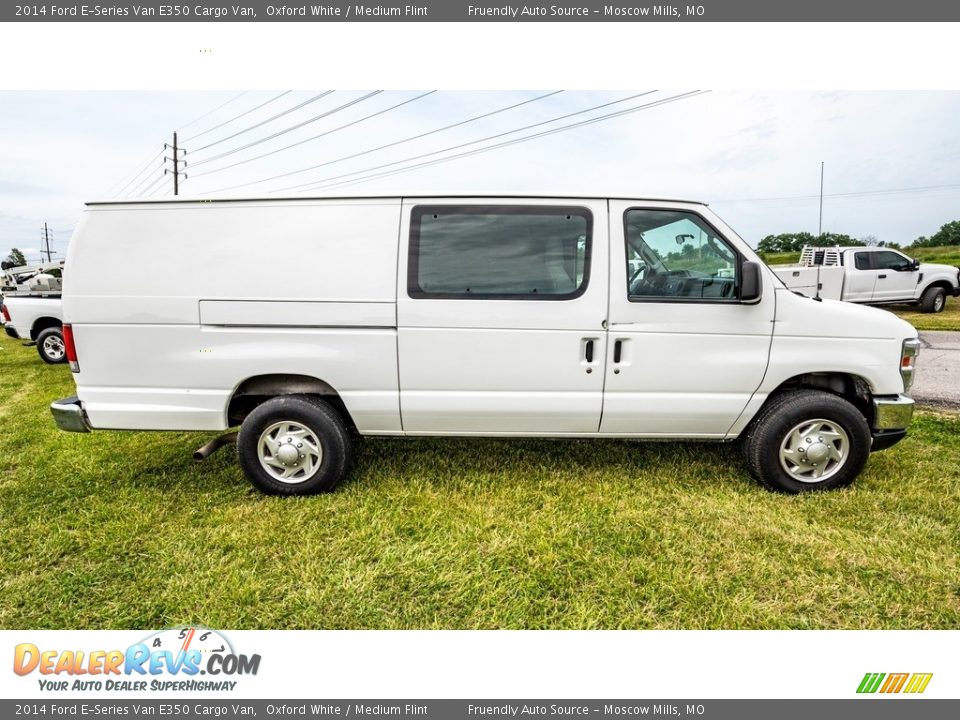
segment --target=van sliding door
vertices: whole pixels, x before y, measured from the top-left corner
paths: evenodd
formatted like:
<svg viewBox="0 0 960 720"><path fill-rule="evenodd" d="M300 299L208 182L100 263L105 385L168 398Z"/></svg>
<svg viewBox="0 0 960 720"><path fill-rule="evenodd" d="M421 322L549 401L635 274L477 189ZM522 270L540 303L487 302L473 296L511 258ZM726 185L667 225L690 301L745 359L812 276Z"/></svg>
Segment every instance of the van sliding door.
<svg viewBox="0 0 960 720"><path fill-rule="evenodd" d="M404 200L398 283L398 344L402 430L414 434L590 434L598 432L602 405L606 331L608 260L607 202L595 200L456 199Z"/></svg>

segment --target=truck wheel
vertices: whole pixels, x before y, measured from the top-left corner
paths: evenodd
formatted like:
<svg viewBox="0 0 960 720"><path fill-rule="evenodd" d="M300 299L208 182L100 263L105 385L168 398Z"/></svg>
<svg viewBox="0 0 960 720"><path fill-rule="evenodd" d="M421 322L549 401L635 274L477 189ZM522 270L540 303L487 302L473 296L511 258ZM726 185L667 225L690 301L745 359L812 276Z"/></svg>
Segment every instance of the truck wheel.
<svg viewBox="0 0 960 720"><path fill-rule="evenodd" d="M823 391L797 390L778 396L763 408L746 433L744 445L746 464L751 475L767 489L792 494L809 491L833 489L849 485L862 470L870 453L871 435L867 421L857 408L844 399Z"/></svg>
<svg viewBox="0 0 960 720"><path fill-rule="evenodd" d="M52 327L41 331L37 338L37 349L40 356L43 361L50 364L58 364L66 362L66 351L61 328Z"/></svg>
<svg viewBox="0 0 960 720"><path fill-rule="evenodd" d="M944 310L946 303L946 294L944 289L940 287L929 287L923 294L920 303L921 311L925 313L938 313Z"/></svg>
<svg viewBox="0 0 960 720"><path fill-rule="evenodd" d="M238 435L237 446L240 464L248 479L262 492L273 495L305 495L332 490L344 476L349 464L351 448L349 433L337 412L327 403L316 397L301 395L291 395L274 398L258 406L243 421Z"/></svg>

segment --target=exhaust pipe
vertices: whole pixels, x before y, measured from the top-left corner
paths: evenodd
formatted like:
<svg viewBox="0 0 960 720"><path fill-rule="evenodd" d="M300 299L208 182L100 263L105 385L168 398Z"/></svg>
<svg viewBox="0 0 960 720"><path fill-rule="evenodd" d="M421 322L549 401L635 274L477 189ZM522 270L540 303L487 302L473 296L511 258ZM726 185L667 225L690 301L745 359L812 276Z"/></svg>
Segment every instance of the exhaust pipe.
<svg viewBox="0 0 960 720"><path fill-rule="evenodd" d="M195 451L192 458L196 461L202 461L219 449L225 445L230 444L235 444L237 441L238 432L232 432L216 437Z"/></svg>

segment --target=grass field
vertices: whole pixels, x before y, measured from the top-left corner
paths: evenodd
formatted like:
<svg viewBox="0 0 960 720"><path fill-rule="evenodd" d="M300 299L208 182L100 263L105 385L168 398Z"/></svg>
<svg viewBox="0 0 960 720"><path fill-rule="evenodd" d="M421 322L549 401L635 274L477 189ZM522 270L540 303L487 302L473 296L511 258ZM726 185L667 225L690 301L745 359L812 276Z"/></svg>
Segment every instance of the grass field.
<svg viewBox="0 0 960 720"><path fill-rule="evenodd" d="M262 497L249 488L229 448L196 465L189 454L210 435L181 433L62 433L55 430L46 404L74 391L69 370L41 364L34 350L4 338L0 343L0 456L3 468L0 483L0 628L158 628L189 623L228 628L960 628L960 417L922 412L909 439L874 457L856 485L842 492L794 497L767 494L747 478L732 446L596 441L367 440L361 448L352 480L334 494L294 500Z"/></svg>
<svg viewBox="0 0 960 720"><path fill-rule="evenodd" d="M960 331L960 298L948 298L946 308L940 313L921 313L915 305L901 305L879 306L894 313L912 324L919 330L941 330ZM925 262L960 266L960 246L943 246L945 247L921 248L914 250L907 249L902 251L910 256ZM767 253L762 256L769 265L798 263L800 253Z"/></svg>

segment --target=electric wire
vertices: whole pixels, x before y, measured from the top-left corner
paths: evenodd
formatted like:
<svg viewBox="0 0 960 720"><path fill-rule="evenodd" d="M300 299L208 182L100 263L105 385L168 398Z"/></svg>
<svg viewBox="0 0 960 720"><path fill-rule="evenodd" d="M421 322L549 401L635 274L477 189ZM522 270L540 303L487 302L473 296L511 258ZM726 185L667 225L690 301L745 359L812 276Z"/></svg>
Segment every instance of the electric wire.
<svg viewBox="0 0 960 720"><path fill-rule="evenodd" d="M258 160L329 135L339 131L359 124L374 117L381 115L421 99L436 92L435 90L431 90L355 120L280 148L224 166L197 173L197 177L216 173ZM274 177L233 186L224 189L231 189L259 183L294 173L285 173ZM304 170L294 172L304 172Z"/></svg>
<svg viewBox="0 0 960 720"><path fill-rule="evenodd" d="M216 112L235 101L246 94L248 91L244 91L229 99L211 110L206 112L183 125L178 128L178 132L183 129L190 126Z"/></svg>
<svg viewBox="0 0 960 720"><path fill-rule="evenodd" d="M498 133L474 140L454 145L441 149L363 169L278 189L270 192L281 192L285 191L311 188L331 181L375 171L449 152L527 130L556 122L572 117L588 113L655 93L657 90L649 90L622 98L551 118L507 131Z"/></svg>
<svg viewBox="0 0 960 720"><path fill-rule="evenodd" d="M296 111L333 93L333 90L328 90L312 97L296 105L273 116L225 137L198 148L189 151L194 154L205 150L232 139L271 122L279 118Z"/></svg>
<svg viewBox="0 0 960 720"><path fill-rule="evenodd" d="M476 121L562 93L564 91L560 90L551 92L472 117L428 131L383 145L307 167L244 183L218 189L213 192L221 192L266 182L306 172L347 160L366 155L385 149L403 144ZM240 163L235 164L197 175L203 175L234 167Z"/></svg>
<svg viewBox="0 0 960 720"><path fill-rule="evenodd" d="M706 90L696 90L621 110L556 128L551 129L450 156L436 159L413 165L340 182L334 182L323 185L321 189L346 186L363 183L368 181L430 166L457 159L474 155L540 138L577 128L671 103L680 101L710 92Z"/></svg>
<svg viewBox="0 0 960 720"><path fill-rule="evenodd" d="M950 184L887 189L836 193L826 193L822 196L835 198L886 195L909 194L936 191L960 189L960 183ZM719 200L713 200L717 204L726 203L730 204L741 203L800 200L819 199L819 194L807 195L772 197L746 198Z"/></svg>
<svg viewBox="0 0 960 720"><path fill-rule="evenodd" d="M375 96L383 92L382 90L376 90L331 109L311 118L262 138L212 157L191 163L192 167L205 164L242 151L271 140L315 122Z"/></svg>
<svg viewBox="0 0 960 720"><path fill-rule="evenodd" d="M119 189L112 193L113 196L119 196L129 188L135 182L142 176L144 172L148 171L153 164L163 153L165 149L161 149L150 157L150 158L142 168L142 169L137 172Z"/></svg>
<svg viewBox="0 0 960 720"><path fill-rule="evenodd" d="M183 142L188 142L207 134L250 114L283 97L293 91L287 90L252 108L194 135L183 139Z"/></svg>

